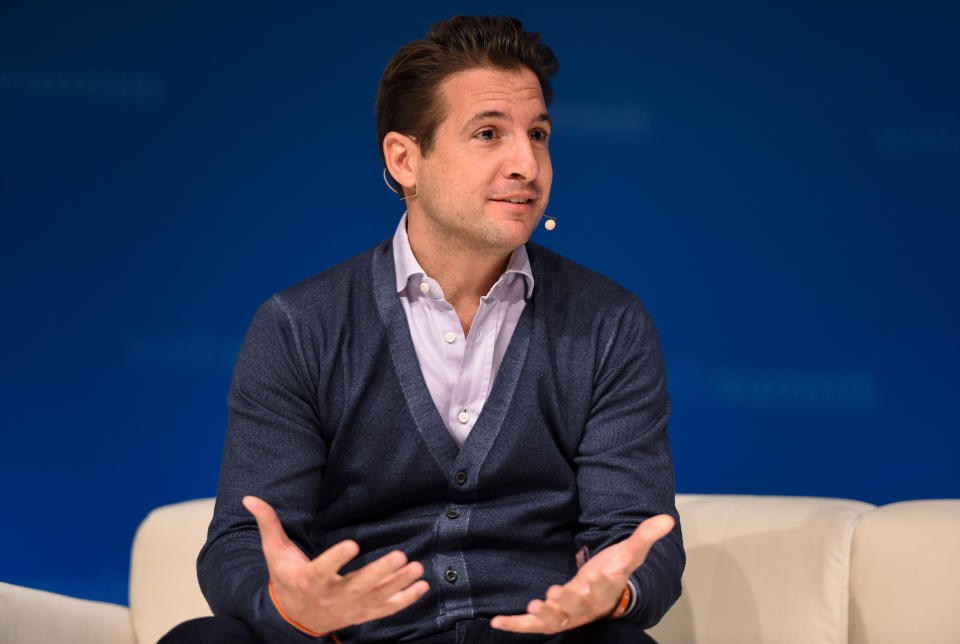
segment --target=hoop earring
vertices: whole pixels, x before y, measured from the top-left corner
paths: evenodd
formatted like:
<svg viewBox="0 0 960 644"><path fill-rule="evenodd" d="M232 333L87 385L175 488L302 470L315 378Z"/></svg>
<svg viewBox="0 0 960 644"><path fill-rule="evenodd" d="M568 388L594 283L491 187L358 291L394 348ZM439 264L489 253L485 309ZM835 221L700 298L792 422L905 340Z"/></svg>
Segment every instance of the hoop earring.
<svg viewBox="0 0 960 644"><path fill-rule="evenodd" d="M387 170L385 167L383 170L383 179L388 188L393 192L399 196L401 200L405 200L413 198L418 196L418 191L411 195L406 196L402 196L400 192L391 184L387 177Z"/></svg>

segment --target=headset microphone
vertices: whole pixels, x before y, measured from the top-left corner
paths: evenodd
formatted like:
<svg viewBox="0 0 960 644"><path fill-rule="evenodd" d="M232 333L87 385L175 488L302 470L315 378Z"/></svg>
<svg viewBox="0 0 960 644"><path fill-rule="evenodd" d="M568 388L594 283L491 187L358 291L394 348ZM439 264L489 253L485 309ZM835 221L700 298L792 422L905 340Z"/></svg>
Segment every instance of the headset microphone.
<svg viewBox="0 0 960 644"><path fill-rule="evenodd" d="M550 231L555 229L556 225L556 219L548 215L544 214L543 216L546 217L546 221L544 222L544 226L546 230Z"/></svg>

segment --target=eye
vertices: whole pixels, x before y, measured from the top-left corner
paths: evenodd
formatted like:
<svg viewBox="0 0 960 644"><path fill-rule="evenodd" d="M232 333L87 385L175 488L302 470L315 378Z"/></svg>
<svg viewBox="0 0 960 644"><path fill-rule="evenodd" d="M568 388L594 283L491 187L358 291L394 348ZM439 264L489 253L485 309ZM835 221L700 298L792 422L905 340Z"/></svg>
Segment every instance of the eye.
<svg viewBox="0 0 960 644"><path fill-rule="evenodd" d="M496 131L491 128L486 128L479 131L474 136L485 141L491 141L495 140L496 136Z"/></svg>
<svg viewBox="0 0 960 644"><path fill-rule="evenodd" d="M537 142L543 143L547 141L549 134L546 130L540 129L536 129L529 132L529 137L533 140Z"/></svg>

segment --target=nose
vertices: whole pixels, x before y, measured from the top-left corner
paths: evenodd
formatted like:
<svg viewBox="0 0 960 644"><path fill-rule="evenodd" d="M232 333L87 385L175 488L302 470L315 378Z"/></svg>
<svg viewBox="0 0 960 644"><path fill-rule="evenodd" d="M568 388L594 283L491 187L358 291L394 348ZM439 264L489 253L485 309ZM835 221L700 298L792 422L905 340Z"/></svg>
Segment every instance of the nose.
<svg viewBox="0 0 960 644"><path fill-rule="evenodd" d="M504 165L504 174L509 178L526 182L531 182L536 179L540 171L540 163L533 143L527 135L515 138L513 143L509 148L509 154Z"/></svg>

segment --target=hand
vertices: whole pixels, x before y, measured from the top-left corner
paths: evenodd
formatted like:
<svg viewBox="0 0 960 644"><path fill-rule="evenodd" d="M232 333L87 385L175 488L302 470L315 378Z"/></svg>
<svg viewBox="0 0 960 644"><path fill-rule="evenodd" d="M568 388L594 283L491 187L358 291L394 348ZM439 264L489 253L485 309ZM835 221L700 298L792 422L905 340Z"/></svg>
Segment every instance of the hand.
<svg viewBox="0 0 960 644"><path fill-rule="evenodd" d="M423 566L418 562L408 562L403 552L393 551L355 571L342 575L337 572L360 553L355 541L343 541L329 548L311 561L287 536L273 508L258 497L245 496L242 504L256 518L276 601L288 618L317 633L326 633L393 614L409 606L427 592L429 585L425 580L416 581L423 575Z"/></svg>
<svg viewBox="0 0 960 644"><path fill-rule="evenodd" d="M657 515L643 521L629 538L604 549L588 560L571 580L562 586L554 585L547 590L545 600L534 599L527 606L527 614L508 616L498 615L491 620L490 627L521 633L538 633L551 634L577 627L607 616L614 610L631 574L642 564L654 543L671 531L675 521L670 515Z"/></svg>

